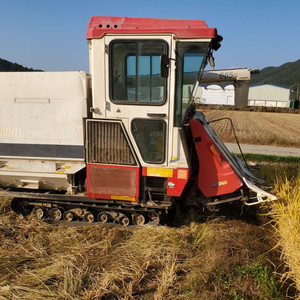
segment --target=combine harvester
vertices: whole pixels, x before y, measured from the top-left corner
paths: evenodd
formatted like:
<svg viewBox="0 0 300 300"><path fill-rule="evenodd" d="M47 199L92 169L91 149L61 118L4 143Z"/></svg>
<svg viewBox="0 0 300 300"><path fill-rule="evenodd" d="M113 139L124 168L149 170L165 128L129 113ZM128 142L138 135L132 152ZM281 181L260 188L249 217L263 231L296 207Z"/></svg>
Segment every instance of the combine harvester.
<svg viewBox="0 0 300 300"><path fill-rule="evenodd" d="M201 112L196 111L194 102L199 84L214 81L233 81L236 87L236 106L246 106L250 75L250 69L239 69L203 72L207 62L213 63L212 52L219 49L222 38L215 28L208 28L203 20L184 20L113 17L92 17L89 23L86 36L89 44L90 66L90 76L83 72L34 72L0 73L0 179L1 195L12 195L11 207L14 211L24 215L33 214L37 219L68 220L81 219L88 222L98 221L104 223L112 221L125 226L130 224L141 225L149 222L158 223L162 213L171 209L176 202L211 207L227 202L240 201L248 206L277 198L256 186L259 182L236 157L232 156L213 130ZM187 99L188 90L192 91Z"/></svg>

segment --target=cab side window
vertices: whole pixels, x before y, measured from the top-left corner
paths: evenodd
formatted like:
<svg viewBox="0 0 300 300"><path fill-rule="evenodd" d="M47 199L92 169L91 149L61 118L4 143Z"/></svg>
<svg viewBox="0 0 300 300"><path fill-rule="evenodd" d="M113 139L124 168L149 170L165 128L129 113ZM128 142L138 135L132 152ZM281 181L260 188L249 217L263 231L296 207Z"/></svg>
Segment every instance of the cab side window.
<svg viewBox="0 0 300 300"><path fill-rule="evenodd" d="M110 95L112 102L123 104L146 104L159 105L165 102L166 96L166 78L161 77L160 72L160 59L162 54L167 54L167 46L166 42L160 40L150 41L141 40L129 41L115 41L110 44Z"/></svg>
<svg viewBox="0 0 300 300"><path fill-rule="evenodd" d="M148 163L159 164L164 162L165 158L165 148L166 124L164 120L142 119L134 119L131 124L131 131L144 161Z"/></svg>

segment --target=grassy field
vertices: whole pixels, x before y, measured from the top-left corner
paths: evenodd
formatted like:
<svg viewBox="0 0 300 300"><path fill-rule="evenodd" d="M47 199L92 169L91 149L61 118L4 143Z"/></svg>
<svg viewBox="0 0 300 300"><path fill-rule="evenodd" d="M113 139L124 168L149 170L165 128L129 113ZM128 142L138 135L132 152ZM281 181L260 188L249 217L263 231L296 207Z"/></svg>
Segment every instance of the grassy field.
<svg viewBox="0 0 300 300"><path fill-rule="evenodd" d="M203 110L204 114L209 121L221 118L228 117L232 119L238 139L240 143L267 145L289 146L294 147L300 147L300 114L282 113L257 112L249 111L236 111L214 110ZM224 142L235 142L234 136L232 132L231 125L228 120L223 120L223 121L212 123L212 126Z"/></svg>

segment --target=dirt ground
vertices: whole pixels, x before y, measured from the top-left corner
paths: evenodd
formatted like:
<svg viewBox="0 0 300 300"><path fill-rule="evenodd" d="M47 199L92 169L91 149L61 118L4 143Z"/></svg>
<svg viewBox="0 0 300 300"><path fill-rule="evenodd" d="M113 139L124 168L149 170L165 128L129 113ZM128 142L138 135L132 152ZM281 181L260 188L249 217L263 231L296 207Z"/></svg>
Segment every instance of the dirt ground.
<svg viewBox="0 0 300 300"><path fill-rule="evenodd" d="M212 110L205 110L204 113L208 121L228 117L232 119L237 136L240 143L247 144L270 145L296 147L300 147L300 114L282 113L259 112L247 111L234 111ZM224 142L236 142L232 131L231 124L227 119L211 124L217 133Z"/></svg>

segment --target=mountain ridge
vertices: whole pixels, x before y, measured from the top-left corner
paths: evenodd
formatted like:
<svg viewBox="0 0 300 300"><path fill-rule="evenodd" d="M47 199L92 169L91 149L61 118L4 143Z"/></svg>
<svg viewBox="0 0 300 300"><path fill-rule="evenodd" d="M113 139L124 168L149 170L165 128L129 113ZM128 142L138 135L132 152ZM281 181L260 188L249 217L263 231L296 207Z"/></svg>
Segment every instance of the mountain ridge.
<svg viewBox="0 0 300 300"><path fill-rule="evenodd" d="M13 63L7 60L0 58L0 72L9 72L26 71L42 71L40 70L36 70L32 68L28 68L16 63Z"/></svg>
<svg viewBox="0 0 300 300"><path fill-rule="evenodd" d="M300 87L300 59L293 62L288 62L281 65L277 67L270 66L263 69L257 74L253 74L251 80L251 84L273 84L285 86L290 87L295 93L299 85Z"/></svg>

